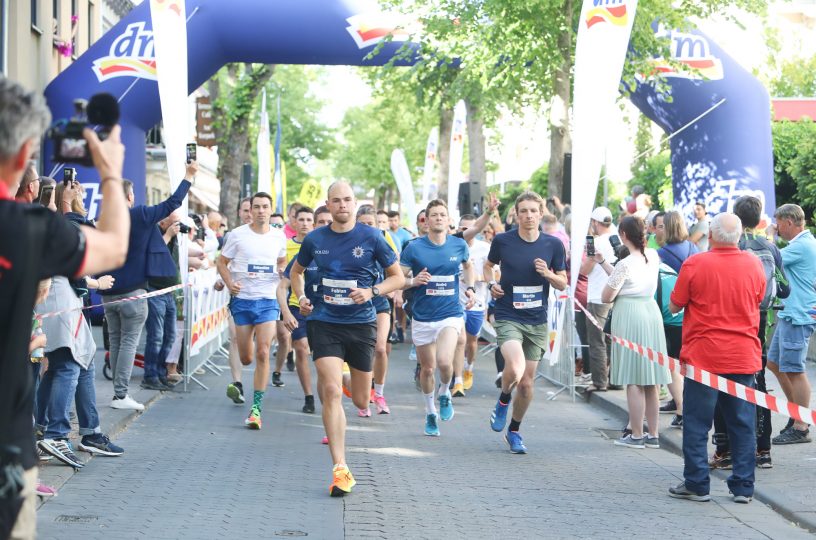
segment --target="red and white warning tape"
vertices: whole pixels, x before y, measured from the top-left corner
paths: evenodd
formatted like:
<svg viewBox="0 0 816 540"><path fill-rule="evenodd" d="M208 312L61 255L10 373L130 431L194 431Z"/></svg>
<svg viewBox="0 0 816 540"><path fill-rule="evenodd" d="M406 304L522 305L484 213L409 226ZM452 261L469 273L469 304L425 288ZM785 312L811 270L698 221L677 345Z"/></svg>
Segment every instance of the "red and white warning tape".
<svg viewBox="0 0 816 540"><path fill-rule="evenodd" d="M809 424L816 424L816 411L743 385L691 365L652 349L611 334L605 333L612 341L637 353L647 359L708 387L716 389L731 396L744 400L756 405ZM587 309L579 302L574 299L576 306L583 311L587 318L595 326L603 332L603 328Z"/></svg>
<svg viewBox="0 0 816 540"><path fill-rule="evenodd" d="M182 284L177 285L139 295L131 296L100 304L75 308L47 313L37 316L41 319L56 316L64 313L68 313L76 311L81 311L93 308L121 303L154 297L178 290L185 286Z"/></svg>

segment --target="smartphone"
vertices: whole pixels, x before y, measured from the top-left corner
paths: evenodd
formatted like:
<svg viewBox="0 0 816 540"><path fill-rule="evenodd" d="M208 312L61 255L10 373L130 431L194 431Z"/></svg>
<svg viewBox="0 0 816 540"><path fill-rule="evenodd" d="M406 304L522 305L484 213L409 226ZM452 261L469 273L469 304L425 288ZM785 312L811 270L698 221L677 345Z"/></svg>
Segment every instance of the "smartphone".
<svg viewBox="0 0 816 540"><path fill-rule="evenodd" d="M197 160L197 145L194 143L190 143L186 145L186 156L187 164Z"/></svg>
<svg viewBox="0 0 816 540"><path fill-rule="evenodd" d="M41 205L46 206L50 203L53 190L54 190L54 186L52 183L51 185L41 184L40 189L38 196L38 201Z"/></svg>
<svg viewBox="0 0 816 540"><path fill-rule="evenodd" d="M590 235L586 235L586 252L588 257L593 257L595 256L595 252L594 237Z"/></svg>
<svg viewBox="0 0 816 540"><path fill-rule="evenodd" d="M68 167L63 168L63 183L66 187L76 180L76 168Z"/></svg>
<svg viewBox="0 0 816 540"><path fill-rule="evenodd" d="M612 235L609 237L609 241L612 248L617 252L617 251L622 244L622 243L619 236L617 235Z"/></svg>

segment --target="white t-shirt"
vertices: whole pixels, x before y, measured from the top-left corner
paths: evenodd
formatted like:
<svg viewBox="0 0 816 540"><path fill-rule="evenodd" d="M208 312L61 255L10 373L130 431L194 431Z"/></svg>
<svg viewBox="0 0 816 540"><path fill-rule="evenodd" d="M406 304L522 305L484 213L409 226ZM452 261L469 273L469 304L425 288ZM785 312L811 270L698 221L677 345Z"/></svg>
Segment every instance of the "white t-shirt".
<svg viewBox="0 0 816 540"><path fill-rule="evenodd" d="M618 262L608 280L609 287L619 291L618 296L653 297L657 289L660 261L657 251L648 247L645 252L648 259L648 263L640 252L633 253Z"/></svg>
<svg viewBox="0 0 816 540"><path fill-rule="evenodd" d="M474 288L476 289L475 298L475 302L469 311L484 311L487 291L487 284L482 278L484 267L490 248L489 244L475 238L469 248L470 257L469 260L477 277ZM461 278L459 282L460 302L464 307L468 301L466 294L467 286Z"/></svg>
<svg viewBox="0 0 816 540"><path fill-rule="evenodd" d="M209 228L205 228L204 247L204 251L208 259L213 260L215 257L218 250L218 240L215 232Z"/></svg>
<svg viewBox="0 0 816 540"><path fill-rule="evenodd" d="M607 283L609 276L600 264L596 264L592 271L588 275L588 282L587 303L602 304L601 300L603 289ZM607 261L611 264L616 261L614 251L609 240L612 233L608 232L594 238L595 251L602 254Z"/></svg>
<svg viewBox="0 0 816 540"><path fill-rule="evenodd" d="M286 257L286 238L280 229L271 228L266 234L257 234L246 224L235 229L229 234L221 252L223 256L231 260L229 266L232 280L241 284L242 288L237 298L250 300L263 299L275 299L277 286L280 280L277 268L278 259Z"/></svg>

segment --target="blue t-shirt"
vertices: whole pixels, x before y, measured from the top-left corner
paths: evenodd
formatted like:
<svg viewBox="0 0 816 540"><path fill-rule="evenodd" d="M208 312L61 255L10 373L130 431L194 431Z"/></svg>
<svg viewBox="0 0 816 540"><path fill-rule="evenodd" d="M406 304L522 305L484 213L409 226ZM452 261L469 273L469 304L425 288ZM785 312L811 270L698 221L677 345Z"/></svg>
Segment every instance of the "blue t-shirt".
<svg viewBox="0 0 816 540"><path fill-rule="evenodd" d="M322 300L315 308L310 319L339 324L349 324L370 323L376 321L376 314L372 302L357 304L349 297L352 288L371 288L376 282L378 275L376 263L386 268L396 262L396 254L386 242L382 234L378 229L357 223L353 229L345 233L337 233L328 226L316 229L305 237L297 257L298 263L305 268L313 265L317 267L319 279L318 291Z"/></svg>
<svg viewBox="0 0 816 540"><path fill-rule="evenodd" d="M700 251L696 245L687 240L673 244L667 244L657 249L660 260L672 268L675 272L679 273L682 265L686 259Z"/></svg>
<svg viewBox="0 0 816 540"><path fill-rule="evenodd" d="M317 265L313 264L305 269L304 276L304 293L313 306L317 306L321 299L321 297L318 293L319 275ZM284 277L290 280L290 273L296 257L293 257L287 265L283 273ZM290 295L292 295L291 288L290 286Z"/></svg>
<svg viewBox="0 0 816 540"><path fill-rule="evenodd" d="M415 276L425 269L432 275L431 279L427 285L415 287L412 303L413 318L421 322L431 322L438 321L451 317L460 317L464 315L463 308L459 300L459 277L461 264L469 259L469 250L465 240L448 235L444 244L440 245L434 244L426 235L409 243L401 254L401 265L410 268Z"/></svg>
<svg viewBox="0 0 816 540"><path fill-rule="evenodd" d="M413 237L411 233L406 229L404 227L400 227L396 232L388 230L392 233L392 238L394 238L395 242L398 240L398 248L401 252L406 245Z"/></svg>
<svg viewBox="0 0 816 540"><path fill-rule="evenodd" d="M806 230L790 242L781 252L784 267L791 286L789 296L783 301L784 309L779 313L779 317L786 319L796 325L810 325L816 323L808 314L808 310L812 310L816 304L816 239L810 231Z"/></svg>
<svg viewBox="0 0 816 540"><path fill-rule="evenodd" d="M487 260L500 265L501 275L499 283L505 295L496 301L495 310L495 320L505 320L534 325L546 323L550 283L535 270L534 259L539 258L546 262L549 268L554 272L566 270L566 256L563 244L557 237L539 233L539 237L533 242L528 242L520 237L518 229L496 235L491 245Z"/></svg>

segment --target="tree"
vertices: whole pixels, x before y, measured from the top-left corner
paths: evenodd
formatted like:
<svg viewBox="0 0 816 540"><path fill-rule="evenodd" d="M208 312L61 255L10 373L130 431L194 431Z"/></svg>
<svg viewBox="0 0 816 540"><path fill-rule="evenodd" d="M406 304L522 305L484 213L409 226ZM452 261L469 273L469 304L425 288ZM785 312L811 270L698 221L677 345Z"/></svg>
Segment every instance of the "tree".
<svg viewBox="0 0 816 540"><path fill-rule="evenodd" d="M773 123L774 164L777 206L786 203L794 203L799 205L804 209L806 216L810 223L816 212L816 123L806 119L798 122L781 121Z"/></svg>
<svg viewBox="0 0 816 540"><path fill-rule="evenodd" d="M633 186L638 185L643 186L644 192L650 196L653 202L653 208L669 209L673 202L670 151L664 151L656 155L644 159L639 168L633 171L633 176L626 187L629 194Z"/></svg>
<svg viewBox="0 0 816 540"><path fill-rule="evenodd" d="M771 83L771 93L777 97L811 97L816 96L816 55L809 58L795 58L784 61L780 67L778 76Z"/></svg>

